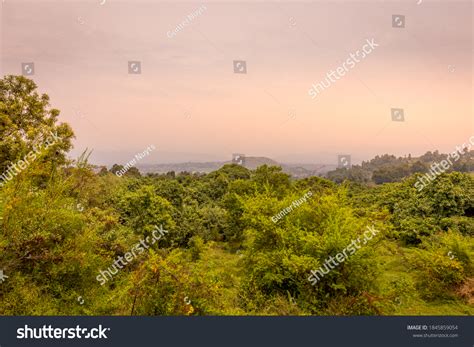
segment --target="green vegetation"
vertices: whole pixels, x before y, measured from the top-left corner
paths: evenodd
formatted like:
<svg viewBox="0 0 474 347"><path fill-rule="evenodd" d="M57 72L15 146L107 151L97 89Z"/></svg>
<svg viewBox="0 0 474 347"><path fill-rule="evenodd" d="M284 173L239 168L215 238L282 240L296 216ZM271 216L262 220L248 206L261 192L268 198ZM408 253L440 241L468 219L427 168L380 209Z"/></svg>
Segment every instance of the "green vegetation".
<svg viewBox="0 0 474 347"><path fill-rule="evenodd" d="M465 144L451 154L441 154L437 151L431 152L430 150L420 157L414 158L410 155L406 157L397 157L386 154L381 156L377 156L373 159L360 165L354 165L350 168L339 168L328 173L328 178L338 183L342 183L345 180L361 183L371 183L378 184L402 181L406 177L418 173L425 173L430 171L432 163L439 163L447 158L451 155L451 160L447 161L453 164L445 172L453 172L453 171L470 173L474 171L474 150L469 150L469 145Z"/></svg>
<svg viewBox="0 0 474 347"><path fill-rule="evenodd" d="M294 181L278 167L262 166L252 171L238 165L227 165L209 174L173 173L142 176L134 170L119 178L115 174L119 165L96 174L87 161L88 153L73 161L65 159L73 133L69 126L57 123L59 111L49 108L47 96L37 95L35 83L22 77L9 76L0 81L0 168L4 169L22 159L52 130L63 140L43 151L0 187L0 267L8 277L0 286L0 315L419 315L474 315L474 176L461 172L444 173L420 192L413 186L419 174L410 172L396 182L377 185L351 181L336 182L316 177ZM380 231L374 238L312 286L308 279L311 270L319 268L328 257L339 253L371 224ZM155 227L161 225L168 231L159 241L140 252L103 285L95 278L152 233ZM313 195L275 224L271 218L310 191Z"/></svg>

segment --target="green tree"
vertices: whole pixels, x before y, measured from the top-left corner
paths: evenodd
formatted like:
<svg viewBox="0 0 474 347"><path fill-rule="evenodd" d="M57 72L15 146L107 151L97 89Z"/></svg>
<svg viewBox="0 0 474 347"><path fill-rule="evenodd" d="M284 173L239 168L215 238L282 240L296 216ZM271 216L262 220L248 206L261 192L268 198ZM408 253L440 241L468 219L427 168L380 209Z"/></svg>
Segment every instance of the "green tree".
<svg viewBox="0 0 474 347"><path fill-rule="evenodd" d="M49 96L45 94L39 95L37 91L37 86L33 81L22 76L15 76L9 75L0 80L0 172L5 172L8 166L25 157L29 152L38 150L44 145L46 140L54 134L55 138L54 144L49 147L47 153L43 153L43 161L61 165L66 162L66 154L72 147L71 141L74 136L73 131L67 123L58 123L59 110L50 107Z"/></svg>

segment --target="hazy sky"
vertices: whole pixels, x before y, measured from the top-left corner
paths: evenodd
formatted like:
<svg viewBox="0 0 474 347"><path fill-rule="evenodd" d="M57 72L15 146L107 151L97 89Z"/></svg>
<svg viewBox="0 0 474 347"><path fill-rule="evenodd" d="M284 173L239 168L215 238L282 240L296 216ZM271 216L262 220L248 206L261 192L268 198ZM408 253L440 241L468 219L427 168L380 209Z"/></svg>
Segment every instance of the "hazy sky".
<svg viewBox="0 0 474 347"><path fill-rule="evenodd" d="M52 106L61 110L60 120L71 124L76 134L74 157L85 148L94 149L93 163L124 163L153 144L157 148L144 162L168 162L218 160L229 160L233 152L269 157L286 162L320 162L336 164L338 154L351 154L353 164L383 153L418 155L428 150L451 151L474 134L472 77L473 51L473 10L471 1L408 0L404 1L223 2L104 1L33 1L5 0L1 5L1 74L21 74L21 63L34 62L35 72L33 76L41 91L50 94ZM313 100L307 90L338 67L365 44L367 39L373 39L379 46ZM201 6L200 13L173 36L169 33ZM234 74L233 60L244 60L247 64L247 74ZM391 108L404 108L405 122L394 122L391 118ZM392 14L405 15L405 28L392 28ZM141 61L141 74L129 74L128 61Z"/></svg>

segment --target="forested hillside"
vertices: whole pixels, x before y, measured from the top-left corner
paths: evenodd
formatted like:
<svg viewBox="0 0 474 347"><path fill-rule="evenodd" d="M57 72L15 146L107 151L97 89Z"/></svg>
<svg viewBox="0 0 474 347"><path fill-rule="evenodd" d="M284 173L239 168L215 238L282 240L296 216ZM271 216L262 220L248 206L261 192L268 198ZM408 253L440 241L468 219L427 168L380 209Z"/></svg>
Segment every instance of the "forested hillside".
<svg viewBox="0 0 474 347"><path fill-rule="evenodd" d="M0 81L0 169L3 174L0 189L0 268L7 277L0 285L0 315L435 315L474 315L474 175L463 172L442 173L422 190L414 188L421 173L410 174L399 182L376 185L347 181L337 183L318 177L293 180L278 167L263 165L252 171L238 165L228 165L208 174L173 173L143 176L133 169L121 177L114 174L118 167L95 174L88 162L89 151L73 162L67 158L73 136L72 128L58 121L59 111L51 108L47 95L38 95L34 82L22 77L9 76ZM338 262L315 283L309 280L314 270L321 268L327 259L337 258ZM345 252L350 244L367 236L368 228L376 231L349 255Z"/></svg>
<svg viewBox="0 0 474 347"><path fill-rule="evenodd" d="M398 182L411 175L419 173L425 173L430 171L433 164L441 162L448 159L450 154L443 154L436 151L433 152L429 151L419 157L413 157L410 155L403 157L397 157L393 155L385 154L374 158L359 165L354 165L349 168L341 168L328 172L328 178L338 183L342 183L345 179L361 183L371 183L380 184L385 183ZM467 146L458 148L460 153L456 154L451 166L444 171L448 172L474 172L474 150L469 150ZM469 147L474 147L471 143Z"/></svg>

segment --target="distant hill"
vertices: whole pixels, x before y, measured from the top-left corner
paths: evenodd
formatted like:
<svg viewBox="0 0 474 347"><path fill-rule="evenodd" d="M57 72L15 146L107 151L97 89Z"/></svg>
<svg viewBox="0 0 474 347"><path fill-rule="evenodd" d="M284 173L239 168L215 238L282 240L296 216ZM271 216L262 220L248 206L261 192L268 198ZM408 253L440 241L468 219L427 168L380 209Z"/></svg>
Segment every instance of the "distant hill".
<svg viewBox="0 0 474 347"><path fill-rule="evenodd" d="M280 164L274 160L266 157L245 157L245 160L243 166L251 170L253 170L263 165L274 166L281 166L281 164ZM229 161L227 164L230 163Z"/></svg>
<svg viewBox="0 0 474 347"><path fill-rule="evenodd" d="M289 164L279 163L271 158L263 157L246 157L243 166L251 170L254 170L260 166L264 165L273 166L278 166L282 167L283 171L295 178L302 178L314 176L321 176L332 170L336 169L336 165L316 164ZM181 172L200 173L207 173L218 170L218 169L227 164L231 164L231 161L225 161L223 162L190 162L180 163L158 164L138 164L137 167L143 174L152 173L165 173L173 171L177 173Z"/></svg>
<svg viewBox="0 0 474 347"><path fill-rule="evenodd" d="M474 172L474 151L465 148L464 151L456 154L443 154L436 151L433 152L429 151L419 157L413 157L410 155L403 157L397 157L393 155L385 154L374 158L369 161L365 161L360 165L354 165L349 168L338 168L327 173L327 177L335 182L340 183L346 180L362 183L373 183L378 184L394 182L398 182L411 175L417 173L424 174L433 171L433 166L436 168L441 162L445 162L449 168L442 170L448 172L454 171L463 172Z"/></svg>

